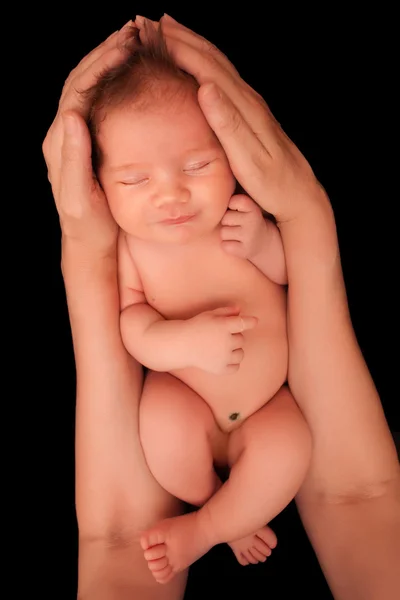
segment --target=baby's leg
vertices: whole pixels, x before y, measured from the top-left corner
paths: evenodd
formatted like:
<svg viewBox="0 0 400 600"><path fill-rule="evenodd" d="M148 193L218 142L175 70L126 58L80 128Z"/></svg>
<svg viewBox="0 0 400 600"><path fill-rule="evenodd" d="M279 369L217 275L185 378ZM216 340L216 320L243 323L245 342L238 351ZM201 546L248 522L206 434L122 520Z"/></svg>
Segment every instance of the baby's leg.
<svg viewBox="0 0 400 600"><path fill-rule="evenodd" d="M210 409L203 399L181 381L166 373L149 372L144 385L140 407L140 437L146 460L150 470L159 483L171 494L195 506L201 507L223 485L213 468L213 463L228 465L228 451L229 435L220 430ZM262 527L242 539L233 541L229 544L240 564L245 565L251 563L264 562L276 545L276 536L269 527ZM168 573L166 557L161 554L162 550L159 544L155 551L145 553L149 566L157 580L161 581Z"/></svg>
<svg viewBox="0 0 400 600"><path fill-rule="evenodd" d="M198 512L198 522L207 533L207 537L212 545L237 539L260 527L271 520L283 510L295 496L301 486L308 469L311 456L312 446L311 433L303 416L287 387L283 387L270 401L245 421L241 427L233 431L230 437L228 451L229 460L233 465L228 481Z"/></svg>
<svg viewBox="0 0 400 600"><path fill-rule="evenodd" d="M213 456L210 440L211 436L221 446L225 446L225 454L228 443L228 436L218 429L211 411L203 399L181 381L167 373L149 372L146 378L140 405L140 438L148 466L153 475L163 488L176 497L192 505L202 506L221 485L213 467Z"/></svg>
<svg viewBox="0 0 400 600"><path fill-rule="evenodd" d="M229 479L198 512L164 520L142 535L141 544L146 553L162 552L167 559L171 575L186 568L216 544L240 539L261 528L284 509L297 493L305 477L311 456L311 434L302 414L287 388L282 388L273 399L245 421L241 427L231 433L228 450L228 460L232 467Z"/></svg>

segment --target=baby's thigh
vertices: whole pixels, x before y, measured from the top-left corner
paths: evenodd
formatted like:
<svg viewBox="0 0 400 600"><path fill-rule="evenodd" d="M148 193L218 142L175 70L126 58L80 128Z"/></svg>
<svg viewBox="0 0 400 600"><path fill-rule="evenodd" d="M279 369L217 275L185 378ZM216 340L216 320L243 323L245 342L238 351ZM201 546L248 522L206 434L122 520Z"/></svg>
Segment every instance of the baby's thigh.
<svg viewBox="0 0 400 600"><path fill-rule="evenodd" d="M259 465L264 470L270 459L282 464L282 468L286 470L286 465L290 464L294 471L302 472L308 466L311 456L312 443L310 430L304 417L287 386L283 386L274 397L246 420L238 429L233 431L230 436L228 450L229 461L230 465L234 465L242 455L246 454L250 458L254 465Z"/></svg>
<svg viewBox="0 0 400 600"><path fill-rule="evenodd" d="M211 440L215 437L214 432L216 428L215 420L210 409L203 399L184 383L170 374L150 371L146 377L139 409L139 416L140 438L148 465L155 478L162 484L161 480L168 480L179 471L184 478L186 472L195 472L210 471L213 463L213 454Z"/></svg>

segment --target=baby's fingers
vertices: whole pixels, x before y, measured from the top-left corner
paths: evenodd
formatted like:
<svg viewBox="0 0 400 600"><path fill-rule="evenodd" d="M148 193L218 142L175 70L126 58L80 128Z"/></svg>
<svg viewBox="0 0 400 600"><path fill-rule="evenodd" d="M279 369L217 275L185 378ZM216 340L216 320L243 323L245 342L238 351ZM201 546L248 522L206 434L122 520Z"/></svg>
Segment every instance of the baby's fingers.
<svg viewBox="0 0 400 600"><path fill-rule="evenodd" d="M224 227L239 227L244 225L248 221L247 217L248 213L241 212L233 210L228 210L224 215L221 220L221 225Z"/></svg>
<svg viewBox="0 0 400 600"><path fill-rule="evenodd" d="M240 364L243 360L244 356L244 352L242 348L240 348L232 351L230 358L230 365L240 365Z"/></svg>
<svg viewBox="0 0 400 600"><path fill-rule="evenodd" d="M239 258L246 258L246 254L244 246L241 241L231 240L224 240L220 243L224 251Z"/></svg>
<svg viewBox="0 0 400 600"><path fill-rule="evenodd" d="M243 316L239 315L235 316L227 317L228 326L230 333L240 333L246 330L253 329L258 323L258 318L253 316Z"/></svg>
<svg viewBox="0 0 400 600"><path fill-rule="evenodd" d="M256 211L256 210L260 211L259 206L248 196L244 194L238 194L233 196L230 200L228 207L231 211L238 211L246 213Z"/></svg>

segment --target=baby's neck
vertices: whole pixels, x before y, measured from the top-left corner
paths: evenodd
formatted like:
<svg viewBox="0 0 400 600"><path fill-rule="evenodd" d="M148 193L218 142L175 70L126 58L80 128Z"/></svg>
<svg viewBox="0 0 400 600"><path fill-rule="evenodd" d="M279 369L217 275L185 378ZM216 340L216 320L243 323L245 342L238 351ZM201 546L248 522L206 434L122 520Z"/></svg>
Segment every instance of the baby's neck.
<svg viewBox="0 0 400 600"><path fill-rule="evenodd" d="M159 242L152 240L144 240L130 236L133 242L139 243L141 246L163 254L173 256L174 254L178 255L184 252L199 252L205 247L210 247L211 243L220 237L220 231L221 225L218 225L215 229L203 235L181 243Z"/></svg>

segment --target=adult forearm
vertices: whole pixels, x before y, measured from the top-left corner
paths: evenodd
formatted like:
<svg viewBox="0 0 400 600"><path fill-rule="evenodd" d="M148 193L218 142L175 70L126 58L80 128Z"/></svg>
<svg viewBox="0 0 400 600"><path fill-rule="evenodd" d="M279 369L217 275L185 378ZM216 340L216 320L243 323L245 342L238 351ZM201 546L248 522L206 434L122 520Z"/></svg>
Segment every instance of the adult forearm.
<svg viewBox="0 0 400 600"><path fill-rule="evenodd" d="M81 535L98 535L108 527L118 529L119 524L110 522L118 517L118 502L124 503L123 519L128 520L130 510L134 514L141 500L145 505L146 498L140 499L141 474L147 472L139 443L138 426L138 408L142 382L141 368L126 352L119 333L119 303L117 283L116 254L102 259L85 253L85 249L63 242L62 268L66 289L76 363L77 380L76 433L76 496L78 520Z"/></svg>
<svg viewBox="0 0 400 600"><path fill-rule="evenodd" d="M339 600L394 600L400 585L398 566L400 558L400 473L396 450L386 422L379 397L357 342L350 318L340 261L334 216L328 201L323 198L296 220L280 226L286 251L289 281L288 302L288 324L290 356L289 381L291 389L311 428L314 447L309 471L296 500L303 522L334 595Z"/></svg>
<svg viewBox="0 0 400 600"><path fill-rule="evenodd" d="M122 312L120 321L122 340L129 353L133 356L144 366L154 371L164 372L187 367L188 348L193 343L187 330L186 321L178 320L166 320L155 310L147 304L135 304L128 307Z"/></svg>
<svg viewBox="0 0 400 600"><path fill-rule="evenodd" d="M280 226L286 251L289 282L288 299L288 327L290 355L289 384L312 430L315 448L309 476L314 482L314 491L326 495L355 494L371 487L375 489L383 482L396 478L399 472L396 450L387 425L379 397L357 342L350 318L341 267L334 217L328 200L323 195L299 218Z"/></svg>
<svg viewBox="0 0 400 600"><path fill-rule="evenodd" d="M335 600L397 600L400 588L400 488L400 482L397 480L387 484L378 495L367 498L352 498L330 501L325 498L316 498L306 484L297 498L297 505L303 522Z"/></svg>
<svg viewBox="0 0 400 600"><path fill-rule="evenodd" d="M178 574L167 585L160 585L154 578L144 558L143 551L139 544L126 543L119 546L89 541L80 544L80 563L79 567L80 575L80 580L78 596L79 600L183 600L187 578L187 570Z"/></svg>

